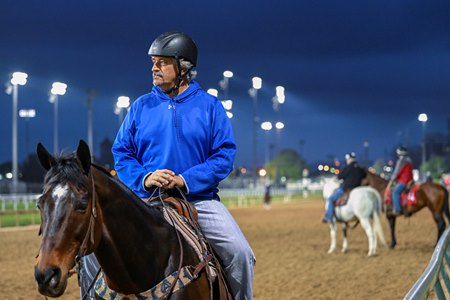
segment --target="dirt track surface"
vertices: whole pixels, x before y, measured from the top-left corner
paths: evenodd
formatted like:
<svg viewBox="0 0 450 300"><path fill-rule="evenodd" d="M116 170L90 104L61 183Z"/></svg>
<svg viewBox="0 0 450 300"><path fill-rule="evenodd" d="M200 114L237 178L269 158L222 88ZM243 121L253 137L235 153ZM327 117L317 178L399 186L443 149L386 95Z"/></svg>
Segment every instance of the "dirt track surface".
<svg viewBox="0 0 450 300"><path fill-rule="evenodd" d="M366 236L360 226L349 231L349 251L345 254L338 252L328 256L329 238L329 227L320 222L323 212L323 201L310 201L304 200L287 203L279 203L272 205L272 210L265 210L261 207L233 209L231 211L247 237L255 253L257 260L255 271L254 296L255 300L295 299L402 299L422 273L431 258L436 237L436 229L429 211L424 209L409 219L399 218L397 224L397 249L391 250L379 246L378 255L374 257L367 257L368 246ZM0 230L0 299L44 299L36 290L33 275L33 267L39 244L38 229L33 227L20 230ZM60 299L79 299L77 281L75 276L69 280L68 290ZM387 240L389 240L387 221L383 215L382 221ZM341 247L341 235L339 231L337 244Z"/></svg>

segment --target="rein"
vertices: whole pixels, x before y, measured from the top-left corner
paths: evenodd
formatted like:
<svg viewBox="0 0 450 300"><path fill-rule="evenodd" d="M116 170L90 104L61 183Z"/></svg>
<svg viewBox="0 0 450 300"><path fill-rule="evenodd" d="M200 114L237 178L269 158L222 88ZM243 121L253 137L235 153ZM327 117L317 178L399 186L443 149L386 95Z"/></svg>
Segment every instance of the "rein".
<svg viewBox="0 0 450 300"><path fill-rule="evenodd" d="M176 228L175 220L173 218L170 214L168 214L170 219L172 223L173 228L176 233L177 238L178 240L180 251L180 255L178 269L174 280L169 288L167 294L162 298L163 300L166 296L168 300L172 294L176 284L178 281L182 267L183 262L184 250L181 239L180 234ZM163 200L161 194L161 188L157 188L159 193L158 198L162 204L163 208L167 210L167 206L165 202ZM153 193L153 195L156 190L156 188Z"/></svg>
<svg viewBox="0 0 450 300"><path fill-rule="evenodd" d="M94 227L96 222L97 216L97 212L96 208L97 198L94 180L93 176L91 173L92 191L92 203L88 229L86 234L80 247L79 254L78 252L77 258L79 259L87 254L88 250L88 244L90 241L91 245L95 245L95 232Z"/></svg>
<svg viewBox="0 0 450 300"><path fill-rule="evenodd" d="M199 273L204 267L207 274L209 287L210 287L210 299L213 299L213 295L212 276L211 271L206 266L212 258L212 249L209 249L210 254L208 256L208 249L204 248L202 243L200 243L202 249L203 259L195 268L194 277L195 275L195 279ZM168 212L168 216L177 235L178 240L180 248L180 261L177 273L176 279L172 283L166 296L169 297L173 294L173 290L178 279L180 272L182 268L183 256L183 248L180 234L176 228L176 222L173 216ZM158 194L157 198L162 203L163 209L167 210L168 207L164 200L162 196L164 193L164 189L158 188L153 191L149 199L150 200L158 189ZM194 222L191 224L194 231L198 239L204 239L204 236L198 224ZM178 187L176 187L183 200L187 203L188 201L183 191ZM193 214L191 209L189 205L186 205L190 220L194 220Z"/></svg>
<svg viewBox="0 0 450 300"><path fill-rule="evenodd" d="M210 289L210 299L213 299L213 295L212 276L209 269L210 268L205 268L206 272L208 276L208 282ZM204 239L204 235L198 223L194 223L196 224L192 224L194 230L196 234L199 239L202 238ZM178 187L176 187L176 188L182 197L184 201L188 202L188 201L183 191ZM204 257L203 257L205 262L208 258L207 253L208 249L203 249ZM193 220L192 212L189 206L187 206L190 219ZM209 249L210 253L211 252L210 256L211 255L213 254L212 249ZM209 242L207 245L209 246Z"/></svg>
<svg viewBox="0 0 450 300"><path fill-rule="evenodd" d="M88 229L81 245L78 253L75 259L75 263L78 265L80 260L83 256L87 255L88 249L88 244L90 241L91 245L95 245L95 225L97 217L97 212L96 208L97 198L94 179L91 172L92 192L92 203ZM101 272L101 267L99 267L91 283L85 292L80 299L84 300L85 298L93 287L97 279Z"/></svg>

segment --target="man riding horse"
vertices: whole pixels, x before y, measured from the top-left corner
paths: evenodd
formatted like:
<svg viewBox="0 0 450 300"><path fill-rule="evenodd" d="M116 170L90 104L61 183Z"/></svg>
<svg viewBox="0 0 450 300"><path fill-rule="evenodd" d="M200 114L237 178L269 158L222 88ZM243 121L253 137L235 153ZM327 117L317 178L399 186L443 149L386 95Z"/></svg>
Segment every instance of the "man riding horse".
<svg viewBox="0 0 450 300"><path fill-rule="evenodd" d="M395 217L402 214L401 197L402 192L405 191L408 185L413 179L413 172L412 174L413 167L412 162L405 147L401 146L396 149L396 153L398 157L394 170L386 190L386 192L391 191L392 186L393 188L392 195L393 209L392 213Z"/></svg>
<svg viewBox="0 0 450 300"><path fill-rule="evenodd" d="M255 259L249 244L231 214L221 202L218 193L218 184L232 171L236 148L231 124L220 101L215 97L205 92L194 79L196 73L193 69L197 64L197 46L191 37L181 32L166 32L157 37L152 43L148 52L152 62L153 87L151 91L135 100L118 133L112 148L118 177L140 197L147 198L158 193L158 189L181 191L186 195L187 200L194 205L198 213L198 222L206 238L221 259L235 299L252 299L253 272Z"/></svg>
<svg viewBox="0 0 450 300"><path fill-rule="evenodd" d="M362 180L366 177L366 170L359 165L356 160L356 156L354 152L352 152L345 155L346 165L338 175L338 179L343 180L342 184L334 192L327 200L327 207L325 216L322 220L323 223L331 223L332 221L335 204L337 200L347 192L356 187L361 185Z"/></svg>

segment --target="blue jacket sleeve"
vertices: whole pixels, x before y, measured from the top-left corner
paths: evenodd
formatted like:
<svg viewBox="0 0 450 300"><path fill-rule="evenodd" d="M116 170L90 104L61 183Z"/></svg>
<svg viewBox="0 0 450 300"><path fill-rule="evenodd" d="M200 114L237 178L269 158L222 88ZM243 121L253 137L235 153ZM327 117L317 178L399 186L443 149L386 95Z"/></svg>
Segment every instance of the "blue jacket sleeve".
<svg viewBox="0 0 450 300"><path fill-rule="evenodd" d="M210 154L204 163L192 167L188 169L181 174L185 180L189 188L189 193L195 194L218 186L219 182L228 176L232 170L236 151L236 147L233 132L230 121L220 101L216 101L213 114L212 121L211 135Z"/></svg>
<svg viewBox="0 0 450 300"><path fill-rule="evenodd" d="M131 189L140 197L144 198L150 196L149 192L144 189L143 182L144 177L151 171L146 170L142 164L138 159L136 155L137 151L134 141L134 137L135 129L133 120L134 108L132 105L119 130L113 145L112 147L112 151L114 158L115 168L120 180Z"/></svg>

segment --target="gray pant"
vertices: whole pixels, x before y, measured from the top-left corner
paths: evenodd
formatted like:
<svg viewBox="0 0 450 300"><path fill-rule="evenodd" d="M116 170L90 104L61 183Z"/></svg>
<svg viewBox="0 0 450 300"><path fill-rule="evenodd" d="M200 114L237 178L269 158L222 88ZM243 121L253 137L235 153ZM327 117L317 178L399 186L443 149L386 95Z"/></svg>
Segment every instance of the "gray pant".
<svg viewBox="0 0 450 300"><path fill-rule="evenodd" d="M227 277L233 295L235 300L248 299L252 299L252 292L255 258L251 248L241 230L228 210L221 202L214 200L202 200L193 202L198 212L198 221L202 231L210 244L222 260Z"/></svg>
<svg viewBox="0 0 450 300"><path fill-rule="evenodd" d="M94 254L90 254L81 258L79 265L78 274L79 278L80 290L80 295L82 300L95 299L94 292L94 287L89 288L94 279L94 278L98 271L100 267L98 262Z"/></svg>
<svg viewBox="0 0 450 300"><path fill-rule="evenodd" d="M198 221L203 233L211 245L222 261L228 282L230 283L231 291L235 300L248 299L252 299L252 291L255 259L254 255L245 237L232 216L227 209L221 202L214 200L202 200L193 202L198 212ZM79 271L80 281L80 291L82 297L85 294L99 267L97 260L93 254L81 258ZM91 289L85 299L95 299L93 289Z"/></svg>

